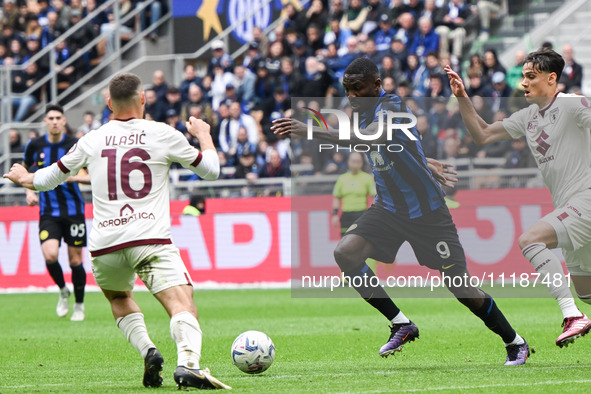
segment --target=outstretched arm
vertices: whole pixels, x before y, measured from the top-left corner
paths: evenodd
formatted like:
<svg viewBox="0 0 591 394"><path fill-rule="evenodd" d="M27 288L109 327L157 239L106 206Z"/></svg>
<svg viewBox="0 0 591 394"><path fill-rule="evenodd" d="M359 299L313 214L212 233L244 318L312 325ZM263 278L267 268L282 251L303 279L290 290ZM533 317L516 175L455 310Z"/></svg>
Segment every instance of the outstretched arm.
<svg viewBox="0 0 591 394"><path fill-rule="evenodd" d="M457 97L460 110L463 120L469 132L472 136L475 142L480 145L484 145L499 141L511 139L511 137L507 132L500 121L492 124L488 124L479 116L471 102L465 89L462 79L456 72L452 70L450 66L446 66L445 69L449 78L451 87L453 94Z"/></svg>

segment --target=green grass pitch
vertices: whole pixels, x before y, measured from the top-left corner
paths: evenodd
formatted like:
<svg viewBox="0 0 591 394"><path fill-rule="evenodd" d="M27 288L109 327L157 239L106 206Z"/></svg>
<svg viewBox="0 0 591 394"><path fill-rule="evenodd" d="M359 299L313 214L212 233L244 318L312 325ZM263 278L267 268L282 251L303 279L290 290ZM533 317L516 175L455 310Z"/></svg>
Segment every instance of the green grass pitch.
<svg viewBox="0 0 591 394"><path fill-rule="evenodd" d="M553 344L560 331L560 312L555 302L549 299L497 299L498 304L518 331L537 350L525 366L503 367L506 355L502 342L454 299L398 299L398 305L420 328L420 339L405 346L403 352L383 360L376 353L389 335L386 319L360 299L292 299L289 290L226 290L221 291L196 291L195 298L199 307L201 326L204 333L202 366L209 367L214 375L240 392L362 392L429 391L446 392L591 392L591 337L580 338L568 348L560 349ZM106 300L99 293L89 293L86 302L87 321L79 323L57 318L54 311L58 294L30 294L0 295L0 393L17 392L106 392L129 393L150 391L142 387L143 361L116 327ZM273 339L277 350L275 362L264 374L251 376L240 372L231 362L230 347L234 338L241 332L252 329L263 331ZM170 336L168 318L163 309L149 293L137 293L136 298L143 310L151 336L165 358L164 385L158 392L177 391L172 376L176 363L176 347ZM583 312L590 312L588 305L581 305Z"/></svg>

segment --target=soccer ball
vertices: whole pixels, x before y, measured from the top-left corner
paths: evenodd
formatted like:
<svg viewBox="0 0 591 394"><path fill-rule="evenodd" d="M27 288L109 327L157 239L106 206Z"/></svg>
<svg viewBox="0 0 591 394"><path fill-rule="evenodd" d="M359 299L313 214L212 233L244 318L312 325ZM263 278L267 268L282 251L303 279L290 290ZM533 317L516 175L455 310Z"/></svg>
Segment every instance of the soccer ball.
<svg viewBox="0 0 591 394"><path fill-rule="evenodd" d="M275 353L275 348L271 339L264 333L257 331L246 331L238 336L234 341L232 345L231 352L232 359L235 365L242 371L249 374L256 374L261 373L269 368L274 361Z"/></svg>

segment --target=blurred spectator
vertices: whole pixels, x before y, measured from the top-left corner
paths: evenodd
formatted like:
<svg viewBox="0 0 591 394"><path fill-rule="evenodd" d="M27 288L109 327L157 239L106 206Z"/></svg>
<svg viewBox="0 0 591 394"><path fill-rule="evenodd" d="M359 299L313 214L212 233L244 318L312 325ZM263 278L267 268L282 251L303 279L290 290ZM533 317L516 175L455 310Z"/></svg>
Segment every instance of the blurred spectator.
<svg viewBox="0 0 591 394"><path fill-rule="evenodd" d="M424 96L425 90L428 85L428 71L426 68L426 66L420 63L418 56L410 54L407 58L407 64L408 68L405 74L405 79L409 81L411 85L412 89L412 95L416 97L420 97Z"/></svg>
<svg viewBox="0 0 591 394"><path fill-rule="evenodd" d="M256 152L256 145L249 141L248 137L248 133L245 127L240 126L238 132L236 146L229 149L228 154L227 152L228 163L235 165L239 160L242 155L246 152Z"/></svg>
<svg viewBox="0 0 591 394"><path fill-rule="evenodd" d="M251 107L254 97L254 88L256 77L250 70L243 65L239 64L234 67L234 83L236 87L236 98L241 104L244 110L249 111Z"/></svg>
<svg viewBox="0 0 591 394"><path fill-rule="evenodd" d="M292 53L291 58L295 68L301 73L305 73L305 62L307 57L311 56L311 52L301 39L298 38L292 45Z"/></svg>
<svg viewBox="0 0 591 394"><path fill-rule="evenodd" d="M68 29L70 22L70 14L71 10L68 4L65 3L64 0L51 0L51 8L57 13L58 17L57 23L57 27L60 31L64 32Z"/></svg>
<svg viewBox="0 0 591 394"><path fill-rule="evenodd" d="M424 4L423 0L408 0L408 10L407 12L411 13L415 19L415 20L419 18L424 9Z"/></svg>
<svg viewBox="0 0 591 394"><path fill-rule="evenodd" d="M503 15L507 12L507 7L506 0L478 0L477 5L478 13L480 20L481 31L478 37L478 41L487 41L489 37L489 33L491 20L492 16L497 18Z"/></svg>
<svg viewBox="0 0 591 394"><path fill-rule="evenodd" d="M12 93L23 93L37 82L38 82L42 75L39 71L37 65L34 61L23 71L17 70L13 71L12 80ZM35 105L40 102L42 87L40 87L29 94L19 97L12 97L12 109L16 108L16 112L13 121L18 122L23 121Z"/></svg>
<svg viewBox="0 0 591 394"><path fill-rule="evenodd" d="M413 39L409 52L418 56L422 60L429 52L437 52L439 49L439 35L435 31L431 19L428 17L421 17L418 22L418 29Z"/></svg>
<svg viewBox="0 0 591 394"><path fill-rule="evenodd" d="M326 66L314 57L307 57L305 65L306 72L304 76L304 83L301 91L302 97L326 97L329 89L332 83L332 81L326 70Z"/></svg>
<svg viewBox="0 0 591 394"><path fill-rule="evenodd" d="M360 32L367 17L369 10L363 6L362 0L350 0L349 6L346 12L343 16L341 20L341 28L351 30L354 35L358 34Z"/></svg>
<svg viewBox="0 0 591 394"><path fill-rule="evenodd" d="M233 66L233 61L229 54L226 53L224 49L224 43L220 40L214 40L211 45L212 57L208 65L207 72L209 75L213 75L214 68L217 64L222 67L224 71L231 71Z"/></svg>
<svg viewBox="0 0 591 394"><path fill-rule="evenodd" d="M95 119L95 114L90 111L86 111L83 115L83 123L77 129L77 134L78 132L77 138L81 138L84 135L93 130L97 129L101 126L101 122Z"/></svg>
<svg viewBox="0 0 591 394"><path fill-rule="evenodd" d="M479 53L475 53L470 56L469 64L467 70L468 73L473 72L478 72L482 74L484 74L484 66L483 61Z"/></svg>
<svg viewBox="0 0 591 394"><path fill-rule="evenodd" d="M389 5L390 13L393 20L393 21L397 21L400 16L404 13L405 13L409 12L409 8L407 4L406 5L405 0L390 0Z"/></svg>
<svg viewBox="0 0 591 394"><path fill-rule="evenodd" d="M83 24L71 34L68 40L72 54L74 54L81 50L84 46L97 37L98 33L90 24ZM82 75L90 71L90 67L91 59L95 59L99 56L94 48L83 55L83 60L85 67L77 70L77 75ZM78 9L72 9L70 12L70 23L68 27L72 27L82 19L82 12Z"/></svg>
<svg viewBox="0 0 591 394"><path fill-rule="evenodd" d="M406 98L411 97L412 91L411 86L408 80L404 79L399 82L397 87L396 88L396 95L397 95L402 98Z"/></svg>
<svg viewBox="0 0 591 394"><path fill-rule="evenodd" d="M507 83L514 90L520 83L522 79L522 75L523 65L525 57L525 52L521 50L518 50L515 55L515 65L508 70L506 75Z"/></svg>
<svg viewBox="0 0 591 394"><path fill-rule="evenodd" d="M142 10L139 15L139 22L141 31L144 31L148 27L153 26L167 10L167 2L161 0L154 1L147 7ZM157 31L153 30L148 36L150 40L154 41L158 38ZM144 1L136 1L136 7L140 7L146 2Z"/></svg>
<svg viewBox="0 0 591 394"><path fill-rule="evenodd" d="M400 38L394 37L390 47L390 51L385 54L392 58L395 63L399 64L402 72L406 72L408 68L407 61L408 52L404 43Z"/></svg>
<svg viewBox="0 0 591 394"><path fill-rule="evenodd" d="M9 26L13 29L17 29L18 19L18 10L14 0L4 0L3 5L2 12L0 20L0 25L5 26Z"/></svg>
<svg viewBox="0 0 591 394"><path fill-rule="evenodd" d="M440 49L442 53L449 53L450 45L450 41L452 42L451 59L453 69L458 69L463 53L463 48L466 37L466 30L463 26L465 21L471 14L470 7L462 0L449 0L446 5L441 8L444 10L438 18L434 20L434 24L438 26L436 30L440 37Z"/></svg>
<svg viewBox="0 0 591 394"><path fill-rule="evenodd" d="M380 15L378 24L379 28L375 33L374 38L377 51L382 52L388 51L392 42L392 38L395 34L395 30L392 26L390 17L386 12Z"/></svg>
<svg viewBox="0 0 591 394"><path fill-rule="evenodd" d="M496 51L493 49L489 49L485 51L483 59L484 72L483 77L487 80L488 84L492 82L492 77L495 72L501 72L506 75L506 70L500 63Z"/></svg>
<svg viewBox="0 0 591 394"><path fill-rule="evenodd" d="M340 16L333 16L330 21L329 29L324 36L324 46L327 47L331 44L335 44L337 50L341 49L346 47L347 40L352 36L352 31L346 28L341 28L340 23ZM342 0L335 0L340 1Z"/></svg>
<svg viewBox="0 0 591 394"><path fill-rule="evenodd" d="M199 117L208 123L213 125L213 110L210 104L203 94L202 90L199 86L195 84L191 84L189 88L188 101L184 105L181 115L183 119L188 120L190 112L190 107L197 107L201 108L201 114Z"/></svg>
<svg viewBox="0 0 591 394"><path fill-rule="evenodd" d="M251 44L255 42L258 47L258 48L261 52L262 53L267 53L269 49L270 44L270 40L260 27L256 26L254 26L252 30L252 39ZM279 41L281 41L280 38Z"/></svg>
<svg viewBox="0 0 591 394"><path fill-rule="evenodd" d="M310 24L306 30L306 45L313 55L317 55L321 53L324 47L324 37L320 26L316 24ZM319 2L321 0L315 0L315 2Z"/></svg>
<svg viewBox="0 0 591 394"><path fill-rule="evenodd" d="M239 179L246 179L250 181L255 181L258 177L259 170L258 166L256 162L256 151L248 149L243 151L241 156L238 158L238 162L236 165L236 170L234 174L234 178Z"/></svg>
<svg viewBox="0 0 591 394"><path fill-rule="evenodd" d="M93 27L96 31L100 31L101 24L108 23L108 19L104 11L100 11L96 16L92 18L90 22ZM90 14L97 9L98 5L97 4L97 0L86 0L86 9L85 16Z"/></svg>
<svg viewBox="0 0 591 394"><path fill-rule="evenodd" d="M274 120L284 117L285 112L291 107L290 102L284 89L280 86L275 88L272 99L267 100L262 106L263 114L261 125L265 139L270 143L277 141L277 137L270 129Z"/></svg>
<svg viewBox="0 0 591 394"><path fill-rule="evenodd" d="M266 67L266 63L264 60L260 60L256 68L256 78L255 82L254 91L255 101L254 99L255 106L259 106L271 97L274 89L274 79L270 76L268 71Z"/></svg>
<svg viewBox="0 0 591 394"><path fill-rule="evenodd" d="M359 49L359 44L358 39L354 36L352 36L347 39L346 46L345 50L339 50L338 54L341 60L339 67L342 71L356 58L361 56L361 53Z"/></svg>
<svg viewBox="0 0 591 394"><path fill-rule="evenodd" d="M323 172L326 174L342 174L346 172L348 168L347 167L347 161L343 153L339 151L334 151L330 159L326 164Z"/></svg>
<svg viewBox="0 0 591 394"><path fill-rule="evenodd" d="M382 3L381 5L381 0L366 0L367 6L366 8L368 11L366 19L361 30L361 34L364 36L371 36L378 30L378 26L380 19L383 14L387 14L387 9Z"/></svg>
<svg viewBox="0 0 591 394"><path fill-rule="evenodd" d="M299 72L295 70L293 64L290 59L286 57L281 60L281 73L277 82L277 86L283 88L289 98L299 96L302 86L303 81L301 76Z"/></svg>
<svg viewBox="0 0 591 394"><path fill-rule="evenodd" d="M443 81L438 74L430 74L428 81L429 81L429 85L425 92L425 97L431 98L442 97L449 97L449 95L444 88Z"/></svg>
<svg viewBox="0 0 591 394"><path fill-rule="evenodd" d="M225 70L220 64L216 64L213 68L213 76L210 93L212 101L212 107L214 111L218 108L220 103L224 100L226 92L226 86L232 83L234 77L232 73Z"/></svg>
<svg viewBox="0 0 591 394"><path fill-rule="evenodd" d="M365 57L369 58L371 60L375 63L379 65L384 55L383 53L379 52L377 50L375 41L371 38L368 38L365 42L364 49Z"/></svg>
<svg viewBox="0 0 591 394"><path fill-rule="evenodd" d="M437 158L438 142L437 137L432 131L428 119L427 115L418 115L417 118L417 122L416 127L421 137L421 143L423 151L426 157Z"/></svg>
<svg viewBox="0 0 591 394"><path fill-rule="evenodd" d="M412 40L415 34L415 20L412 14L407 11L399 16L398 21L399 27L394 38L393 39L397 38L401 40L408 49L412 46Z"/></svg>
<svg viewBox="0 0 591 394"><path fill-rule="evenodd" d="M559 83L559 90L567 93L580 92L582 87L583 71L582 66L573 59L573 47L569 44L565 44L562 49L562 54L565 64Z"/></svg>
<svg viewBox="0 0 591 394"><path fill-rule="evenodd" d="M254 71L257 63L262 57L261 53L259 49L259 44L256 42L251 42L243 59L242 64L246 67L253 71Z"/></svg>
<svg viewBox="0 0 591 394"><path fill-rule="evenodd" d="M43 30L42 26L39 23L38 16L33 13L28 13L26 19L26 26L24 30L26 38L34 37L38 39L40 37Z"/></svg>
<svg viewBox="0 0 591 394"><path fill-rule="evenodd" d="M512 94L512 90L506 82L506 78L504 73L500 71L494 73L492 77L493 89L491 96L492 97L491 108L492 112L495 113L501 111L505 113L509 113L509 98Z"/></svg>
<svg viewBox="0 0 591 394"><path fill-rule="evenodd" d="M260 169L259 173L259 177L263 178L266 177L291 177L291 172L288 164L283 161L277 151L277 150L272 149L269 154L269 159L267 163Z"/></svg>
<svg viewBox="0 0 591 394"><path fill-rule="evenodd" d="M110 119L112 115L112 112L107 103L108 103L108 99L110 95L108 88L106 88L101 91L103 99L104 105L103 110L101 116L101 123L103 124L107 123Z"/></svg>
<svg viewBox="0 0 591 394"><path fill-rule="evenodd" d="M14 39L10 41L9 51L12 58L15 65L18 65L23 63L23 59L25 55L22 46L21 41L17 39Z"/></svg>
<svg viewBox="0 0 591 394"><path fill-rule="evenodd" d="M441 157L442 160L448 160L450 161L458 158L459 146L459 142L457 138L453 137L448 137L444 139L443 148L443 153Z"/></svg>
<svg viewBox="0 0 591 394"><path fill-rule="evenodd" d="M197 76L195 72L195 68L193 64L187 64L184 68L184 78L179 87L180 92L181 96L181 101L184 102L188 101L189 88L191 84L201 85L201 78Z"/></svg>
<svg viewBox="0 0 591 394"><path fill-rule="evenodd" d="M221 150L227 155L231 150L236 148L239 128L244 127L248 134L248 139L251 143L256 145L259 139L258 132L258 128L256 122L252 116L242 113L240 103L234 102L229 107L229 118L222 121L220 125L219 140Z"/></svg>
<svg viewBox="0 0 591 394"><path fill-rule="evenodd" d="M24 151L24 147L22 143L21 136L20 132L16 129L9 129L9 137L10 151L11 155L15 155L16 157L11 158L11 164L20 163L22 160L22 154Z"/></svg>
<svg viewBox="0 0 591 394"><path fill-rule="evenodd" d="M166 122L166 105L164 101L158 100L158 98L155 90L150 88L145 90L145 112L150 115L152 119L158 122Z"/></svg>
<svg viewBox="0 0 591 394"><path fill-rule="evenodd" d="M165 100L168 109L174 109L176 113L180 115L182 112L182 106L180 90L177 87L171 86L167 89Z"/></svg>
<svg viewBox="0 0 591 394"><path fill-rule="evenodd" d="M396 79L389 76L384 76L386 77L382 77L382 89L387 93L395 93L396 87Z"/></svg>
<svg viewBox="0 0 591 394"><path fill-rule="evenodd" d="M395 63L393 59L389 56L384 56L382 59L381 64L379 64L380 75L382 80L386 77L390 77L396 80L401 78L402 74L401 68L399 63Z"/></svg>
<svg viewBox="0 0 591 394"><path fill-rule="evenodd" d="M237 101L239 102L241 101L237 99L237 95L235 86L231 83L228 83L230 84L227 84L225 90L225 94L220 104L223 103L229 105L233 102ZM242 104L241 102L241 106L242 108ZM219 104L218 107L219 109Z"/></svg>
<svg viewBox="0 0 591 394"><path fill-rule="evenodd" d="M178 112L173 108L169 108L166 112L166 123L180 132L183 133L191 145L198 147L199 145L197 138L196 138L189 133L185 125L181 120Z"/></svg>
<svg viewBox="0 0 591 394"><path fill-rule="evenodd" d="M345 13L345 8L343 5L343 0L330 0L330 4L328 8L329 14L329 18L334 18L340 21L344 15Z"/></svg>
<svg viewBox="0 0 591 394"><path fill-rule="evenodd" d="M296 27L300 34L306 34L309 27L313 25L326 27L327 23L328 13L325 8L322 0L313 0L307 10L299 13L296 20Z"/></svg>
<svg viewBox="0 0 591 394"><path fill-rule="evenodd" d="M163 101L166 99L166 95L168 88L165 78L164 72L160 70L155 70L152 75L152 84L151 88L155 91L158 99Z"/></svg>
<svg viewBox="0 0 591 394"><path fill-rule="evenodd" d="M130 40L134 32L134 18L129 19L126 23L122 24L121 23L117 24L115 22L114 16L112 11L107 13L107 22L100 25L100 33L106 35L105 41L102 45L106 47L106 55L108 56L114 53L117 46L117 40ZM128 0L123 0L119 5L120 9L119 16L122 20L128 13L132 11L131 2Z"/></svg>
<svg viewBox="0 0 591 394"><path fill-rule="evenodd" d="M425 17L430 19L434 26L434 22L438 17L438 16L441 12L441 8L437 7L436 1L434 0L425 0L424 3L424 8L418 15L414 16L418 19Z"/></svg>
<svg viewBox="0 0 591 394"><path fill-rule="evenodd" d="M274 41L270 46L269 50L269 54L265 60L266 67L270 75L274 78L280 75L280 60L283 55L283 44L279 41ZM314 29L311 26L310 29Z"/></svg>
<svg viewBox="0 0 591 394"><path fill-rule="evenodd" d="M74 80L76 75L75 74L76 69L80 68L82 63L82 59L78 59L72 63L65 67L61 66L73 55L70 50L67 39L57 43L55 49L55 62L58 67L58 93L60 93L68 87Z"/></svg>
<svg viewBox="0 0 591 394"><path fill-rule="evenodd" d="M191 195L188 206L185 206L182 212L182 215L199 216L205 213L205 197L198 195Z"/></svg>
<svg viewBox="0 0 591 394"><path fill-rule="evenodd" d="M468 74L469 82L469 86L467 90L466 90L470 97L476 96L485 97L490 97L492 94L492 90L490 86L487 82L483 77L481 73L477 71L472 71Z"/></svg>
<svg viewBox="0 0 591 394"><path fill-rule="evenodd" d="M535 160L528 147L527 142L524 136L516 139L511 140L511 147L509 151L504 156L506 160L504 168L529 168L537 166ZM516 186L519 187L524 187L522 186Z"/></svg>

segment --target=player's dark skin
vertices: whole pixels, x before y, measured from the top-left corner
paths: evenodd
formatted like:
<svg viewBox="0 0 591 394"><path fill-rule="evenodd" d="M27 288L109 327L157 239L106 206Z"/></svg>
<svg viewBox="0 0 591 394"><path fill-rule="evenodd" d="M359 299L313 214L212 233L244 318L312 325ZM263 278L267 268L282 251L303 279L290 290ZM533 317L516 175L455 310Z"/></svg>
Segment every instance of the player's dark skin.
<svg viewBox="0 0 591 394"><path fill-rule="evenodd" d="M358 270L364 266L366 259L375 255L375 250L371 242L360 236L355 234L345 234L337 245L334 252L334 256L337 263L343 272L349 272ZM369 105L366 98L376 98L380 96L381 90L381 81L379 78L375 79L373 77L360 74L345 74L343 80L343 87L354 111L364 112L369 109L364 107L355 99L360 98L364 98L364 104ZM448 288L460 302L472 310L480 308L484 302L485 293L478 288L469 286L455 287L452 286ZM468 271L464 269L456 269L452 268L445 271L446 276L453 276L469 277Z"/></svg>

